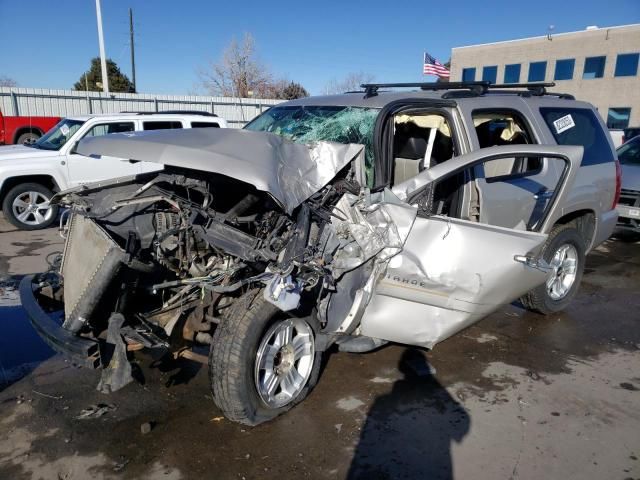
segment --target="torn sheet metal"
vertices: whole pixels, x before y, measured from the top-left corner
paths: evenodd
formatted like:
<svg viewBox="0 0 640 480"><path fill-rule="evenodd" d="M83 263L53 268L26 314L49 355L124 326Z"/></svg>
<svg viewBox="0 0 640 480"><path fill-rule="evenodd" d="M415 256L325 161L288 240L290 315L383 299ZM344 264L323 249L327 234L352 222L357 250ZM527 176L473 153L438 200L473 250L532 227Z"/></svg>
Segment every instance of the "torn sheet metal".
<svg viewBox="0 0 640 480"><path fill-rule="evenodd" d="M301 297L302 286L302 282L293 278L291 275L275 275L265 282L265 288L262 294L266 300L276 306L283 312L293 310L299 306Z"/></svg>
<svg viewBox="0 0 640 480"><path fill-rule="evenodd" d="M333 179L338 172L354 159L364 163L364 146L357 144L341 144L330 142L319 142L307 145L295 143L275 134L233 129L178 129L168 130L133 132L86 138L80 142L77 149L78 153L88 156L108 156L167 165L222 174L253 185L259 190L269 193L290 213L299 205Z"/></svg>
<svg viewBox="0 0 640 480"><path fill-rule="evenodd" d="M416 217L417 211L416 207L401 202L389 189L377 194L366 194L361 197L346 193L339 201L334 209L334 216L332 220L332 225L337 236L341 241L340 246L336 252L330 267L335 278L340 278L344 272L355 269L375 256L378 263L384 263L402 250Z"/></svg>
<svg viewBox="0 0 640 480"><path fill-rule="evenodd" d="M516 255L536 255L546 240L546 235L440 217L417 218L402 251L390 259L385 273L376 286L376 291L362 318L361 327L363 335L431 348L435 344L445 339L504 304L545 282L547 272L514 261ZM482 245L484 249L478 250L477 245Z"/></svg>

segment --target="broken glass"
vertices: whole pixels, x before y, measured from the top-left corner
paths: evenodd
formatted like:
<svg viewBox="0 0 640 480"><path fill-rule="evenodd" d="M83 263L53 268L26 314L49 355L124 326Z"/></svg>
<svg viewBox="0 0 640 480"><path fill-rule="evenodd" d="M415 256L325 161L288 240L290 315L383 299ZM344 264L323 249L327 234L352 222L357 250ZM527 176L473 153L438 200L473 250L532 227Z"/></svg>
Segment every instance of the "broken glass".
<svg viewBox="0 0 640 480"><path fill-rule="evenodd" d="M361 144L365 146L365 167L368 187L373 185L374 162L373 153L373 131L379 110L371 108L335 106L284 106L271 108L248 124L245 128L249 130L269 132L283 136L295 142L308 144L318 141L330 141L344 144L349 143Z"/></svg>

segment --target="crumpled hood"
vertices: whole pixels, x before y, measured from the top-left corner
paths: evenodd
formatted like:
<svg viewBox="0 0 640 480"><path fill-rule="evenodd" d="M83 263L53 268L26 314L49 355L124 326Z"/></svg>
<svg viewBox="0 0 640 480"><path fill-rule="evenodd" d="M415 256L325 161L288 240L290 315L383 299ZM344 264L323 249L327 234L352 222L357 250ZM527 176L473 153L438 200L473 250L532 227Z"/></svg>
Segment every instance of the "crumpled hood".
<svg viewBox="0 0 640 480"><path fill-rule="evenodd" d="M310 145L296 144L280 136L269 133L230 129L181 129L172 130L123 133L88 138L80 142L77 149L78 153L88 156L110 156L173 166L222 174L253 185L259 190L270 193L290 213L301 203L328 183L338 172L359 155L363 155L364 146L355 144L344 145L331 142L320 142Z"/></svg>
<svg viewBox="0 0 640 480"><path fill-rule="evenodd" d="M621 164L622 180L622 188L629 190L640 191L640 165L629 165Z"/></svg>
<svg viewBox="0 0 640 480"><path fill-rule="evenodd" d="M22 145L9 145L0 147L0 164L4 164L22 160L52 157L56 157L59 155L59 151L43 150Z"/></svg>

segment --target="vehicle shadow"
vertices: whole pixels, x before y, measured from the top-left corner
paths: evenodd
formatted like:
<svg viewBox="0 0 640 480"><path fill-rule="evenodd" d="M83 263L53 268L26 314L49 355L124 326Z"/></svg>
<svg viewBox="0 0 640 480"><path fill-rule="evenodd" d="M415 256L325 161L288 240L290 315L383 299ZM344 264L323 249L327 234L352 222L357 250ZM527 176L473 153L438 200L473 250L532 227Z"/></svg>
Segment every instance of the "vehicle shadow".
<svg viewBox="0 0 640 480"><path fill-rule="evenodd" d="M402 356L398 366L405 378L396 381L390 393L376 399L369 412L347 476L348 479L394 479L398 478L453 479L451 448L452 441L460 443L470 429L470 417L461 404L454 399L429 371L429 366L423 353L414 349L406 349Z"/></svg>

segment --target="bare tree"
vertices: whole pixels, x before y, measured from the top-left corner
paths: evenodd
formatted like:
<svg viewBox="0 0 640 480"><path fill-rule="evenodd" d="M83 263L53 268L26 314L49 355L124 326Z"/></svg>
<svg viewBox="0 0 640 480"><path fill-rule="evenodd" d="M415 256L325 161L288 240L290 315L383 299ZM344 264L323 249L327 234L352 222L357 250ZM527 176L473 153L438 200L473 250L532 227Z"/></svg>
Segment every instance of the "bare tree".
<svg viewBox="0 0 640 480"><path fill-rule="evenodd" d="M258 58L255 49L255 43L251 34L246 33L240 43L234 38L224 51L222 57L218 63L211 62L204 68L199 70L198 74L203 88L211 95L246 97L252 96L261 97L268 95L272 81L272 77L268 69Z"/></svg>
<svg viewBox="0 0 640 480"><path fill-rule="evenodd" d="M337 80L334 78L325 85L324 93L328 95L333 94L337 94L360 89L360 85L364 83L371 83L375 77L371 74L361 71L359 72L353 72L348 74L341 80Z"/></svg>
<svg viewBox="0 0 640 480"><path fill-rule="evenodd" d="M17 87L18 83L13 79L7 76L1 75L0 76L0 87Z"/></svg>

